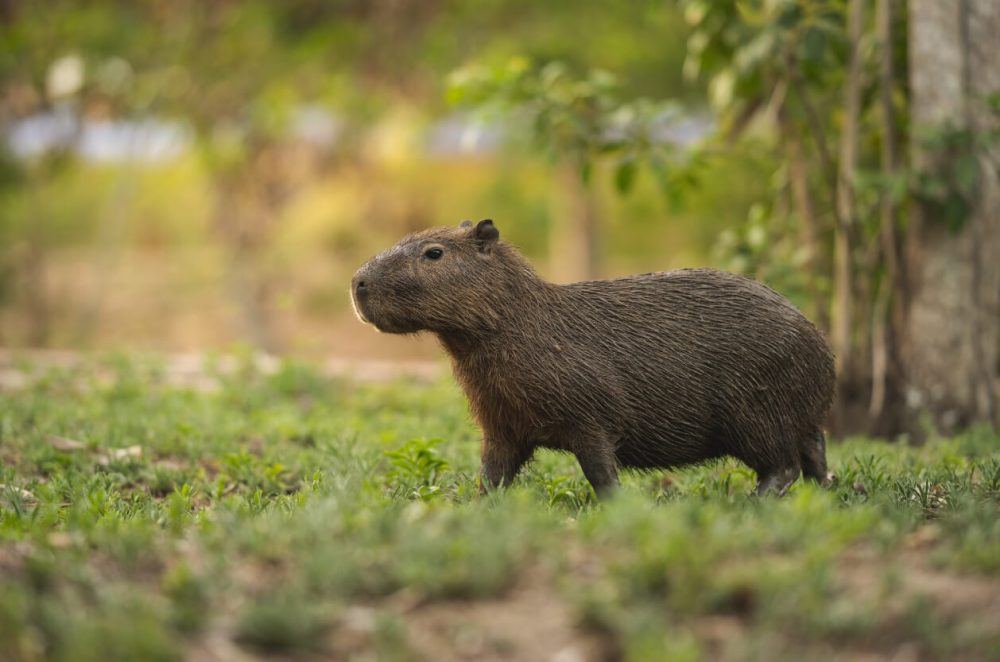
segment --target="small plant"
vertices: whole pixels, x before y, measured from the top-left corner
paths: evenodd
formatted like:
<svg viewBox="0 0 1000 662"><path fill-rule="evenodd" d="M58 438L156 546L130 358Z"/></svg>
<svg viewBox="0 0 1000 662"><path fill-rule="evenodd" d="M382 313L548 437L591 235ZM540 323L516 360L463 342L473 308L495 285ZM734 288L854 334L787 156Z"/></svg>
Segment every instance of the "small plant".
<svg viewBox="0 0 1000 662"><path fill-rule="evenodd" d="M574 508L579 508L590 502L593 495L593 491L589 484L583 483L568 476L553 476L544 483L550 507L563 506Z"/></svg>
<svg viewBox="0 0 1000 662"><path fill-rule="evenodd" d="M434 438L432 439L412 439L401 447L395 450L384 452L385 456L393 467L387 474L387 478L417 483L421 486L434 486L440 477L449 467L448 463L439 453L437 447L442 443L442 439Z"/></svg>

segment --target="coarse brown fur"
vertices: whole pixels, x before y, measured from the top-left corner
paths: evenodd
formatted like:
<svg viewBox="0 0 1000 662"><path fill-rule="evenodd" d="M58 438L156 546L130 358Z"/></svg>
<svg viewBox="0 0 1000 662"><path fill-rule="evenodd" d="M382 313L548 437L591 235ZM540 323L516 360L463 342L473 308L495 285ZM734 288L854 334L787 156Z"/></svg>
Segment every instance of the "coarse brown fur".
<svg viewBox="0 0 1000 662"><path fill-rule="evenodd" d="M352 280L352 299L360 318L389 333L435 332L452 358L454 371L484 432L482 477L486 486L509 484L538 446L574 453L588 479L598 492L617 484L617 467L647 469L677 467L724 456L735 456L758 472L758 493L774 488L782 494L801 472L821 482L827 477L822 425L831 403L834 380L833 357L822 335L787 299L753 279L709 269L689 269L562 285L544 282L515 248L503 242L491 221L414 233L364 265Z"/></svg>

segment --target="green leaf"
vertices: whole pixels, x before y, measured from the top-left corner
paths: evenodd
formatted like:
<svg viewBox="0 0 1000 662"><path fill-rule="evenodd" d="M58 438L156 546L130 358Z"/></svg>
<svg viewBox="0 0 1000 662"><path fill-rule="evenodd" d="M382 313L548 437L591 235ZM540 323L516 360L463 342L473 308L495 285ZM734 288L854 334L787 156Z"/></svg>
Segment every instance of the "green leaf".
<svg viewBox="0 0 1000 662"><path fill-rule="evenodd" d="M614 176L615 186L619 194L625 195L629 193L633 186L637 170L635 162L631 159L627 159L622 161L617 165Z"/></svg>
<svg viewBox="0 0 1000 662"><path fill-rule="evenodd" d="M806 31L802 41L802 49L803 59L811 61L818 62L822 60L827 51L827 36L822 30L813 28Z"/></svg>

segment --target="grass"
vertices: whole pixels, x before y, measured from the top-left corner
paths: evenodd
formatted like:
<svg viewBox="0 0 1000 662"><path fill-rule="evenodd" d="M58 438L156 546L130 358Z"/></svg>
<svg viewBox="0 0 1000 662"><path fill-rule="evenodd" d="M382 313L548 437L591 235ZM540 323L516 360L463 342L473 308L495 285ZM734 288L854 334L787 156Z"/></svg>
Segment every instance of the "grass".
<svg viewBox="0 0 1000 662"><path fill-rule="evenodd" d="M13 660L220 659L273 656L297 659L545 659L561 652L579 659L795 659L873 654L928 658L998 659L1000 624L1000 437L983 429L917 448L860 439L831 445L829 459L839 479L830 490L799 483L786 498L748 498L754 474L734 461L672 472L627 475L620 495L599 505L571 457L542 452L511 490L477 497L478 434L452 381L361 385L330 379L290 361L274 374L261 374L249 363L229 374L206 367L219 386L208 393L170 386L157 363L111 357L70 369L50 370L24 365L29 385L0 394L0 658Z"/></svg>

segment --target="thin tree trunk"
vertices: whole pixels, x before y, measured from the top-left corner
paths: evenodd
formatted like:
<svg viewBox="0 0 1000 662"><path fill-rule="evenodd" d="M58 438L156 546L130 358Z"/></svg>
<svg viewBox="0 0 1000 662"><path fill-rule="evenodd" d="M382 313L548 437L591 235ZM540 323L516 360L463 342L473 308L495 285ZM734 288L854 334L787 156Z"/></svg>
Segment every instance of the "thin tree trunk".
<svg viewBox="0 0 1000 662"><path fill-rule="evenodd" d="M969 217L958 231L954 231L917 204L908 231L908 274L912 297L908 307L905 353L907 369L907 399L912 419L926 413L938 430L946 434L973 423L997 423L997 359L1000 328L1000 186L996 165L1000 156L995 145L989 154L982 154L978 194ZM996 49L996 37L1000 32L1000 5L994 0L963 0L955 3L936 0L910 0L910 69L914 126L934 129L950 125L981 132L992 121L980 98L1000 88L1000 49ZM936 162L943 157L914 142L914 162L918 169L946 168L948 164Z"/></svg>
<svg viewBox="0 0 1000 662"><path fill-rule="evenodd" d="M881 215L879 233L884 272L878 287L872 318L872 384L869 413L878 430L890 430L896 424L882 422L887 400L891 400L890 409L896 410L902 376L897 344L889 339L900 337L903 327L901 302L905 300L904 286L898 249L897 227L897 207L893 191L883 191L880 202ZM893 92L895 81L893 62L893 42L894 0L879 0L877 11L877 30L881 48L879 74L879 93L882 139L880 159L882 175L894 182L898 168L898 148L894 115Z"/></svg>
<svg viewBox="0 0 1000 662"><path fill-rule="evenodd" d="M857 386L857 361L855 357L854 328L854 313L856 290L853 263L855 244L856 215L853 178L857 168L859 139L861 68L859 45L863 28L864 4L861 0L850 0L848 7L848 34L850 50L846 85L845 118L841 136L836 201L838 223L834 245L834 313L831 331L831 342L837 361L839 406L837 428L842 433L846 424L845 411L851 400L850 392Z"/></svg>
<svg viewBox="0 0 1000 662"><path fill-rule="evenodd" d="M228 262L226 273L227 288L236 308L241 333L255 348L266 352L275 353L281 349L271 318L270 294L261 270L262 253L259 235L261 221L252 218L258 215L234 201L234 194L230 187L222 186L217 199L214 225L227 250Z"/></svg>
<svg viewBox="0 0 1000 662"><path fill-rule="evenodd" d="M815 311L814 320L822 332L830 333L829 303L817 284L818 280L829 275L829 267L825 258L821 240L822 232L821 224L815 212L815 208L809 186L809 169L803 153L801 140L797 132L787 122L783 132L786 137L786 149L788 161L789 182L794 206L801 223L801 242L806 251L806 261L803 266L808 274L808 288Z"/></svg>
<svg viewBox="0 0 1000 662"><path fill-rule="evenodd" d="M92 265L95 272L95 285L81 305L82 310L75 329L75 344L84 346L91 341L101 322L108 293L111 289L111 283L121 257L127 216L130 212L135 194L138 166L130 158L117 177L106 209L102 215L95 252L99 256Z"/></svg>
<svg viewBox="0 0 1000 662"><path fill-rule="evenodd" d="M22 255L23 262L20 268L24 290L23 294L26 302L28 327L26 341L29 346L42 347L49 345L52 334L52 312L48 265L50 253L45 231L48 221L45 207L42 201L42 181L52 176L46 165L42 165L40 169L31 171L28 187L31 213L33 217L26 234L25 250Z"/></svg>
<svg viewBox="0 0 1000 662"><path fill-rule="evenodd" d="M233 169L215 174L216 204L214 219L215 230L224 243L229 252L228 285L239 315L242 334L257 348L274 354L285 348L274 308L272 283L266 261L268 244L274 239L274 230L283 207L291 197L298 183L310 176L314 167L314 152L300 150L301 146L290 142L277 143L258 137L249 141L248 155L245 161Z"/></svg>
<svg viewBox="0 0 1000 662"><path fill-rule="evenodd" d="M979 192L970 228L975 251L973 292L976 299L973 329L976 374L974 378L974 389L976 421L990 422L995 428L1000 426L1000 299L1000 145L994 139L979 157L980 173ZM986 103L985 98L1000 93L1000 49L996 46L1000 33L1000 4L994 0L975 0L968 3L966 38L968 47L967 79L971 96L968 119L971 129L979 133L1000 132L1000 121Z"/></svg>
<svg viewBox="0 0 1000 662"><path fill-rule="evenodd" d="M552 274L556 280L564 282L575 282L594 278L597 271L597 213L592 193L581 179L579 167L564 166L559 169L559 188L554 209L549 251Z"/></svg>
<svg viewBox="0 0 1000 662"><path fill-rule="evenodd" d="M24 281L27 287L26 294L29 326L27 337L27 345L35 347L44 347L49 343L51 332L51 310L49 304L49 290L47 274L47 252L42 228L44 220L37 216L28 234L27 249L24 255L24 262L21 272L25 274Z"/></svg>

